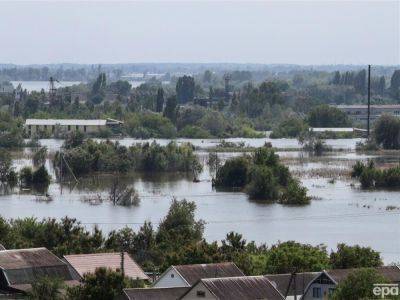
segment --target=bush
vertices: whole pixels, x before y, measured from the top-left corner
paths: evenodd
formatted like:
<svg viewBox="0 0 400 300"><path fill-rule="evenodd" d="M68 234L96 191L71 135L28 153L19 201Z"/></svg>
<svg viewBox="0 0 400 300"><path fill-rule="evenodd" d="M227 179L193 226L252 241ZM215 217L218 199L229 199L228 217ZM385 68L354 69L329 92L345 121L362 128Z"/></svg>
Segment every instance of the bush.
<svg viewBox="0 0 400 300"><path fill-rule="evenodd" d="M203 139L211 138L211 137L210 133L202 128L197 126L188 125L183 128L183 129L179 131L179 136L182 137L186 138Z"/></svg>
<svg viewBox="0 0 400 300"><path fill-rule="evenodd" d="M337 251L331 253L330 258L330 263L332 268L341 269L355 268L372 267L378 267L383 265L380 253L373 250L369 247L362 247L358 245L354 246L348 246L342 243L337 245Z"/></svg>
<svg viewBox="0 0 400 300"><path fill-rule="evenodd" d="M338 108L326 105L321 105L314 108L309 114L307 118L308 124L312 127L347 127L352 125L347 115Z"/></svg>
<svg viewBox="0 0 400 300"><path fill-rule="evenodd" d="M250 177L249 182L246 188L247 193L251 199L271 200L271 201L277 199L279 194L278 191L279 188L277 183L277 179L274 175L271 168L267 166L259 166L255 165L252 169L250 173Z"/></svg>
<svg viewBox="0 0 400 300"><path fill-rule="evenodd" d="M298 205L302 205L309 204L310 202L310 197L307 196L307 190L306 188L301 186L298 181L292 179L283 193L281 199L280 198L280 203L285 204Z"/></svg>
<svg viewBox="0 0 400 300"><path fill-rule="evenodd" d="M375 123L373 133L376 143L386 149L400 149L400 119L396 117L387 115L382 115Z"/></svg>
<svg viewBox="0 0 400 300"><path fill-rule="evenodd" d="M358 162L353 166L352 177L358 178L363 188L400 188L400 166L393 167L386 169L382 170L375 168L373 163L371 160L367 166L360 162Z"/></svg>
<svg viewBox="0 0 400 300"><path fill-rule="evenodd" d="M249 159L246 157L236 157L227 160L222 167L219 168L216 175L215 184L216 186L225 187L243 187L247 184L248 180L249 164Z"/></svg>
<svg viewBox="0 0 400 300"><path fill-rule="evenodd" d="M283 121L275 128L274 129L270 136L270 138L294 138L299 137L301 133L307 131L308 129L308 125L301 119L296 117L292 117Z"/></svg>
<svg viewBox="0 0 400 300"><path fill-rule="evenodd" d="M33 178L33 172L31 167L27 166L24 166L20 171L19 177L21 185L24 186L29 186L32 184Z"/></svg>
<svg viewBox="0 0 400 300"><path fill-rule="evenodd" d="M37 185L48 185L50 182L50 176L47 171L44 165L40 166L37 170L33 172L32 177L32 184Z"/></svg>

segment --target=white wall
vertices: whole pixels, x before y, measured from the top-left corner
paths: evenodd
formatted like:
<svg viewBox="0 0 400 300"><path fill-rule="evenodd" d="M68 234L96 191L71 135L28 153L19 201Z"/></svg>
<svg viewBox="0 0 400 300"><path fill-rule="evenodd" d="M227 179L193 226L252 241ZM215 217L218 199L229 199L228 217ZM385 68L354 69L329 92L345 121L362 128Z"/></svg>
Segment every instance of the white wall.
<svg viewBox="0 0 400 300"><path fill-rule="evenodd" d="M189 287L189 285L186 281L182 279L181 275L173 268L170 268L157 280L153 286L154 287L158 288L163 287Z"/></svg>
<svg viewBox="0 0 400 300"><path fill-rule="evenodd" d="M308 300L325 299L329 299L329 289L331 288L333 288L337 287L333 284L326 284L315 283L311 284L306 293L302 299L303 300ZM313 298L313 288L319 288L317 287L321 288L321 298Z"/></svg>
<svg viewBox="0 0 400 300"><path fill-rule="evenodd" d="M191 290L183 297L182 296L181 300L214 300L216 299L209 291L204 285L202 282L198 282L197 284L193 286ZM205 296L199 296L197 295L198 291L204 292L205 294Z"/></svg>

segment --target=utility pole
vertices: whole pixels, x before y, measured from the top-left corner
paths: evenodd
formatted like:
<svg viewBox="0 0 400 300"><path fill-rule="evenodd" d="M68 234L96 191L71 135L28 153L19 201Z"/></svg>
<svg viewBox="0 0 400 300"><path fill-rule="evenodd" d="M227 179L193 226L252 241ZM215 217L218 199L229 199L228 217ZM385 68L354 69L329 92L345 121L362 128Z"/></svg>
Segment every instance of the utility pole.
<svg viewBox="0 0 400 300"><path fill-rule="evenodd" d="M371 65L368 65L368 103L367 120L367 136L369 140L370 134L370 104L371 86Z"/></svg>

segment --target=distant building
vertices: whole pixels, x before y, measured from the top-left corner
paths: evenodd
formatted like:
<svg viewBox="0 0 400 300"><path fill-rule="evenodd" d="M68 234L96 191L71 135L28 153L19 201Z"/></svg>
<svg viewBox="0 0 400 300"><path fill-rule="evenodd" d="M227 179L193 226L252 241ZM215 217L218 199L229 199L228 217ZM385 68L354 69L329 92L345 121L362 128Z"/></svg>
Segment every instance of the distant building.
<svg viewBox="0 0 400 300"><path fill-rule="evenodd" d="M198 280L206 278L230 277L239 276L244 276L244 274L234 263L230 262L224 263L201 264L187 265L182 265L172 266L167 269L157 280L152 287L158 288L171 287L189 287L196 283Z"/></svg>
<svg viewBox="0 0 400 300"><path fill-rule="evenodd" d="M174 300L180 299L191 287L172 287L170 288L134 288L124 289L124 295L125 299L130 300Z"/></svg>
<svg viewBox="0 0 400 300"><path fill-rule="evenodd" d="M323 271L311 281L304 292L304 295L301 300L324 299L328 299L329 297L334 291L337 285L348 277L349 274L357 270L358 269L335 269ZM385 278L390 283L400 284L400 268L397 266L386 266L382 267L378 267L374 268L377 272L379 274Z"/></svg>
<svg viewBox="0 0 400 300"><path fill-rule="evenodd" d="M30 290L33 284L43 277L46 276L54 278L57 277L64 281L64 283L70 286L78 284L69 271L67 264L45 248L33 248L29 249L7 250L0 250L0 299L1 295L20 294L24 294Z"/></svg>
<svg viewBox="0 0 400 300"><path fill-rule="evenodd" d="M336 107L348 115L349 118L354 121L360 123L366 123L368 114L368 105L337 105ZM392 115L400 118L400 105L370 105L370 119L372 123L382 115L387 114Z"/></svg>
<svg viewBox="0 0 400 300"><path fill-rule="evenodd" d="M220 300L254 300L258 299L279 300L285 300L284 296L276 289L269 279L263 276L243 276L241 277L236 277L214 278L202 279L199 281L187 292L179 299L186 300L193 300L202 299L213 300L211 299Z"/></svg>
<svg viewBox="0 0 400 300"><path fill-rule="evenodd" d="M121 253L117 252L112 253L100 253L88 254L66 255L64 257L65 261L69 264L71 268L71 272L74 276L75 279L82 279L85 273L94 273L97 268L104 268L114 270L114 271L121 270L121 266L122 258ZM124 253L124 275L132 279L150 280L149 278L144 272L138 264L130 257L128 253Z"/></svg>
<svg viewBox="0 0 400 300"><path fill-rule="evenodd" d="M110 119L87 120L65 119L27 119L25 123L25 130L29 136L44 134L53 135L57 133L66 133L74 131L80 131L84 133L89 134L97 133L107 128L118 127L124 123L121 121Z"/></svg>

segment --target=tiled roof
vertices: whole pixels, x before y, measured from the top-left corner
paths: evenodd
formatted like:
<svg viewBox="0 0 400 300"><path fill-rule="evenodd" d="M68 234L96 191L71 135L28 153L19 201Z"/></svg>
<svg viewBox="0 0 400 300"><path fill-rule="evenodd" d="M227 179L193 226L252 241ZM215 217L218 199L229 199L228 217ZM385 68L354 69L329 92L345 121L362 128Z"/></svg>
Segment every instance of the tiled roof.
<svg viewBox="0 0 400 300"><path fill-rule="evenodd" d="M85 273L94 273L96 269L102 267L111 269L115 271L116 270L121 268L121 255L118 251L114 253L103 253L87 254L67 255L63 257L76 271L82 278ZM143 271L139 265L126 253L124 255L124 269L125 275L134 279L140 278L138 279L148 280L149 278Z"/></svg>
<svg viewBox="0 0 400 300"><path fill-rule="evenodd" d="M199 280L205 278L231 277L238 276L244 276L244 274L234 263L230 262L224 263L201 264L185 265L181 265L173 266L186 281L191 285L195 284Z"/></svg>
<svg viewBox="0 0 400 300"><path fill-rule="evenodd" d="M202 279L201 281L205 286L217 299L226 300L260 299L277 300L283 300L284 298L281 294L265 276L243 276L241 277L234 277L216 278Z"/></svg>
<svg viewBox="0 0 400 300"><path fill-rule="evenodd" d="M303 294L307 288L310 282L318 276L322 272L306 272L302 273L297 273L295 281L296 285L295 284L291 274L277 274L265 275L278 290L284 295L288 292L288 296L295 294L295 290L297 295ZM288 286L290 282L290 287ZM292 277L292 281L290 281L291 279Z"/></svg>
<svg viewBox="0 0 400 300"><path fill-rule="evenodd" d="M191 288L189 287L173 287L169 288L140 288L124 289L124 292L127 299L132 300L161 300L159 299L168 300L177 300Z"/></svg>

